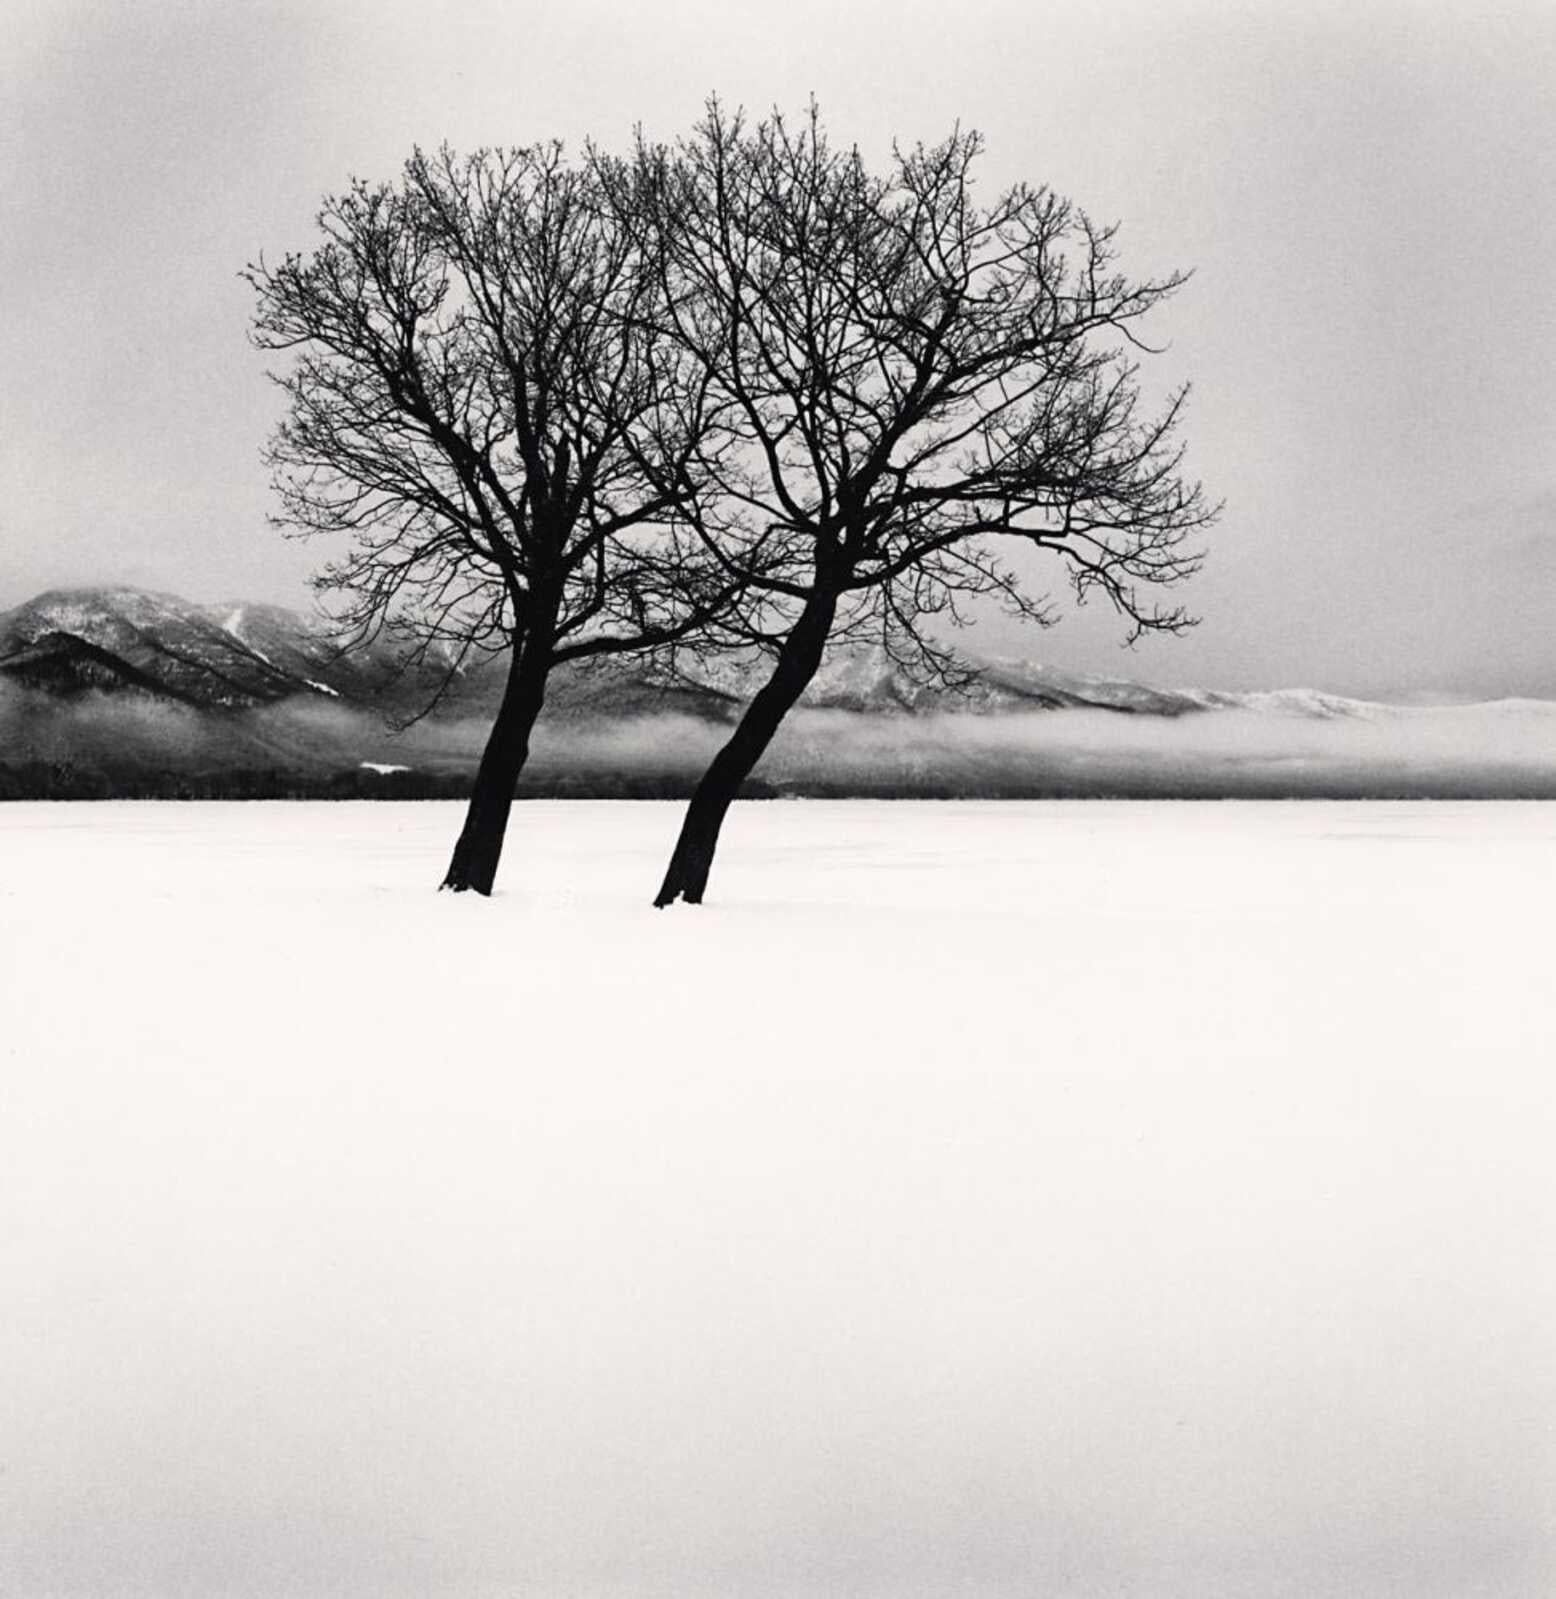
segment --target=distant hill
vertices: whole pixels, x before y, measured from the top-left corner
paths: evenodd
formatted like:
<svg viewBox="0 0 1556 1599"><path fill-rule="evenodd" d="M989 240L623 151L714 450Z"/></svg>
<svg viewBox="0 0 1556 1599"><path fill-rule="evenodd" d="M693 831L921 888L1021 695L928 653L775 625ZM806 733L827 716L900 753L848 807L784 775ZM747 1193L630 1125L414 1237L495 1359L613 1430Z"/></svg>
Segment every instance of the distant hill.
<svg viewBox="0 0 1556 1599"><path fill-rule="evenodd" d="M0 795L456 795L464 792L502 691L504 662L473 658L450 676L448 659L413 664L385 638L344 652L321 621L281 607L248 603L206 606L136 588L102 587L48 591L0 616ZM831 653L758 774L758 792L955 795L1340 793L1556 794L1556 704L1507 701L1458 713L1413 711L1303 689L1258 693L1159 689L1008 658L970 661L968 683L956 689L915 681L877 648ZM679 675L633 660L557 672L523 789L531 793L684 794L766 673L760 659L725 658ZM432 713L406 727L442 688Z"/></svg>

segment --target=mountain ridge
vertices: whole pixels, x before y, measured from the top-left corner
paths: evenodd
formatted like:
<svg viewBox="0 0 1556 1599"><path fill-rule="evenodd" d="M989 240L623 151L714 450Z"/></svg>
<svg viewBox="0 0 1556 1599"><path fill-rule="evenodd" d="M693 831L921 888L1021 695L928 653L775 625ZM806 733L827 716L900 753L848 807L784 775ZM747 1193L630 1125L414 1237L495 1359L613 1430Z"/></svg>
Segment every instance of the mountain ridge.
<svg viewBox="0 0 1556 1599"><path fill-rule="evenodd" d="M162 591L107 584L47 590L0 615L0 675L59 695L78 690L156 692L207 710L251 709L296 697L333 699L396 716L421 710L447 675L448 663L407 664L398 648L383 638L342 651L322 621L279 605L247 601L202 605ZM960 689L914 679L877 648L833 650L826 659L801 703L868 714L985 713L1019 709L1085 709L1168 717L1243 708L1324 717L1384 716L1396 707L1307 688L1249 691L1156 688L1124 679L1070 671L1027 658L967 656L970 681ZM618 663L557 673L558 710L597 714L645 714L660 695L676 709L725 721L758 687L765 670L760 660L720 659L672 673L652 665ZM440 709L444 715L492 711L501 692L501 662L490 656L471 661ZM80 684L71 681L73 659L83 666Z"/></svg>

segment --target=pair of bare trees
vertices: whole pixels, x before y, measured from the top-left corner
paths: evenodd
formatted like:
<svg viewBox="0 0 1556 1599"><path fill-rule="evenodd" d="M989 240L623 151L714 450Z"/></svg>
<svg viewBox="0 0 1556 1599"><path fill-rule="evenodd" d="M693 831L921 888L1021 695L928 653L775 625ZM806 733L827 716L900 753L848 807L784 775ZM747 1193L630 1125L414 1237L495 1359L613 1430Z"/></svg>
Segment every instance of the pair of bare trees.
<svg viewBox="0 0 1556 1599"><path fill-rule="evenodd" d="M687 139L569 162L559 147L412 157L398 185L358 185L325 203L315 253L251 267L258 344L294 354L280 381L290 407L268 450L286 523L304 533L346 535L349 548L320 574L353 637L392 627L455 667L472 652L509 651L508 679L444 886L490 893L514 791L552 669L563 662L628 653L763 649L772 669L696 788L656 902L701 901L727 809L835 640L871 635L910 671L956 672L940 623L965 621L969 600L987 595L1040 624L1052 615L1005 552L1044 549L1063 562L1078 600L1101 593L1136 633L1184 628L1186 615L1149 597L1197 568L1194 538L1216 514L1181 470L1181 390L1147 415L1136 383L1137 322L1181 285L1182 275L1132 282L1115 268L1113 233L1046 189L1015 186L984 207L972 191L981 138L960 130L936 146L897 151L884 174L828 142L817 114L750 124L714 104Z"/></svg>

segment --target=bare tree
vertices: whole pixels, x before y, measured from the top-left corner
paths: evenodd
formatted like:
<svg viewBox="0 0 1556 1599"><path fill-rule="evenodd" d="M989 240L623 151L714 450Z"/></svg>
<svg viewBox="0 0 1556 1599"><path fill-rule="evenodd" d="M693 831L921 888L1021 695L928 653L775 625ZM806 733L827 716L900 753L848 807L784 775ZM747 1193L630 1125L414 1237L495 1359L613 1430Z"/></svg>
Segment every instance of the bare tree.
<svg viewBox="0 0 1556 1599"><path fill-rule="evenodd" d="M346 639L357 643L388 627L408 635L412 658L444 667L444 686L472 655L509 650L507 682L443 887L491 892L515 789L552 669L561 663L690 643L734 596L741 582L696 524L699 479L721 458L703 373L670 335L663 271L647 269L630 212L603 203L596 166L572 164L555 147L412 156L398 185L358 183L325 201L318 219L324 242L311 254L251 265L245 275L258 295L253 338L262 349L294 353L289 369L275 375L290 405L267 450L286 525L301 535L335 535L347 548L315 581L335 598Z"/></svg>
<svg viewBox="0 0 1556 1599"><path fill-rule="evenodd" d="M1048 552L1065 564L1077 601L1101 594L1124 618L1131 637L1190 626L1183 609L1154 604L1151 592L1192 574L1202 557L1189 543L1216 515L1197 484L1184 480L1176 434L1186 390L1146 416L1136 380L1137 322L1184 283L1184 274L1132 282L1115 270L1114 234L1047 189L1017 185L982 207L972 193L981 137L959 129L938 146L896 150L884 176L869 171L857 150L831 147L814 108L796 127L777 114L753 127L713 102L693 135L670 148L640 142L633 163L599 163L618 202L655 214L666 326L739 446L690 459L729 510L715 529L705 518L697 531L727 577L747 586L746 634L770 650L773 669L697 786L655 904L701 902L727 807L815 673L829 640L871 634L908 668L948 676L959 670L938 624L965 622L973 596L994 595L1018 616L1046 624L1054 614L1003 555L1013 547Z"/></svg>

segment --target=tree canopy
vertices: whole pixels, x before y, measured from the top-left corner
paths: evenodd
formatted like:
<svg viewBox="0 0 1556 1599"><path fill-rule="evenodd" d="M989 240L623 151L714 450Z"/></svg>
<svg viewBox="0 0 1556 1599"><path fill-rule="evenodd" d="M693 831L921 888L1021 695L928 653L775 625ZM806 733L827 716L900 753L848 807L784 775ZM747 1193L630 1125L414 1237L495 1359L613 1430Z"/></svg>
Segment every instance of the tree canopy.
<svg viewBox="0 0 1556 1599"><path fill-rule="evenodd" d="M714 101L689 136L616 157L592 147L574 162L558 146L412 155L398 184L356 184L323 204L318 249L247 271L257 295L255 341L292 359L278 377L289 407L268 451L286 524L346 541L319 577L356 637L393 625L456 669L470 651L510 650L509 679L445 884L490 891L514 789L551 670L561 663L623 652L760 646L773 666L694 795L657 902L701 900L725 811L835 640L872 637L906 670L958 676L950 631L991 600L1040 625L1058 612L1031 580L1045 558L1065 574L1078 603L1100 597L1120 615L1127 639L1192 625L1167 591L1197 570L1215 509L1182 467L1183 387L1152 408L1141 399L1142 321L1185 283L1182 272L1133 279L1118 268L1116 232L1047 188L1018 183L984 201L976 189L982 137L959 128L938 144L895 148L881 171L829 140L817 111L751 122Z"/></svg>
<svg viewBox="0 0 1556 1599"><path fill-rule="evenodd" d="M640 141L634 161L608 164L613 192L652 220L668 330L729 436L694 466L731 513L698 528L722 569L749 591L748 634L773 648L775 668L695 797L659 900L700 899L724 809L815 670L828 639L870 634L907 667L954 674L955 657L940 622L967 621L974 596L992 596L1019 616L1046 624L1055 609L1011 560L1011 551L1043 551L1063 566L1078 601L1101 596L1121 615L1129 638L1191 626L1184 608L1158 596L1199 568L1197 537L1217 513L1184 471L1178 431L1187 390L1179 388L1153 413L1141 403L1138 323L1185 283L1184 273L1132 280L1117 269L1116 233L1049 189L1019 184L980 204L973 181L983 139L960 129L938 144L896 149L885 172L871 172L857 149L832 146L814 107L796 125L777 114L753 125L713 103L692 135L668 147Z"/></svg>
<svg viewBox="0 0 1556 1599"><path fill-rule="evenodd" d="M333 535L337 550L319 576L349 637L362 638L390 625L457 671L471 651L512 650L512 673L447 886L490 889L511 798L549 671L559 663L680 643L694 647L737 587L691 527L703 472L719 458L715 422L681 348L666 333L663 274L647 269L634 219L610 205L591 162L573 163L557 146L412 155L398 184L355 183L322 205L316 250L247 269L258 300L253 334L260 347L292 357L277 377L289 407L267 450L285 525L304 535Z"/></svg>

